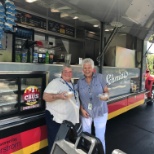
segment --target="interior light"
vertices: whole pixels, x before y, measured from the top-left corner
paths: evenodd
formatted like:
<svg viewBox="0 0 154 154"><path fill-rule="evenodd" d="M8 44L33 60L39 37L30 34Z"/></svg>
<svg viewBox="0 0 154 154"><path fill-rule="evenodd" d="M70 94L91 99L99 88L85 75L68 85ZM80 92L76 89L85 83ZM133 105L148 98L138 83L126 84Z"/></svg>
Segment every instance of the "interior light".
<svg viewBox="0 0 154 154"><path fill-rule="evenodd" d="M70 16L66 13L61 13L60 16L62 18Z"/></svg>
<svg viewBox="0 0 154 154"><path fill-rule="evenodd" d="M72 18L74 19L78 19L78 17L76 16L74 17Z"/></svg>
<svg viewBox="0 0 154 154"><path fill-rule="evenodd" d="M89 33L94 34L95 34L95 32L89 31Z"/></svg>
<svg viewBox="0 0 154 154"><path fill-rule="evenodd" d="M124 25L120 22L116 21L113 21L109 24L111 24L111 26L119 28L123 26Z"/></svg>
<svg viewBox="0 0 154 154"><path fill-rule="evenodd" d="M32 3L38 0L24 0L29 3Z"/></svg>
<svg viewBox="0 0 154 154"><path fill-rule="evenodd" d="M55 12L55 13L60 11L57 9L52 8L51 11L51 12Z"/></svg>
<svg viewBox="0 0 154 154"><path fill-rule="evenodd" d="M106 32L114 30L112 29L105 29Z"/></svg>
<svg viewBox="0 0 154 154"><path fill-rule="evenodd" d="M120 33L119 36L125 36L127 34L123 33Z"/></svg>
<svg viewBox="0 0 154 154"><path fill-rule="evenodd" d="M94 25L92 26L94 27L98 27L100 26L96 24Z"/></svg>
<svg viewBox="0 0 154 154"><path fill-rule="evenodd" d="M109 29L105 29L106 32L111 31Z"/></svg>

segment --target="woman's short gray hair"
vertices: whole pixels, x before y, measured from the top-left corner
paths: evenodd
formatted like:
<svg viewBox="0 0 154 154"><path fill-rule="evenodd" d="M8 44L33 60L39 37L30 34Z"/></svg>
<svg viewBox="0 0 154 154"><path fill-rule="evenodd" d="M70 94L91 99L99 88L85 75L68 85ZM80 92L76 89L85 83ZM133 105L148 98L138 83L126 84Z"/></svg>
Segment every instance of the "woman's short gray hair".
<svg viewBox="0 0 154 154"><path fill-rule="evenodd" d="M71 65L69 64L67 64L65 63L62 68L62 72L67 66L67 68L71 68L72 69Z"/></svg>
<svg viewBox="0 0 154 154"><path fill-rule="evenodd" d="M88 64L86 63L91 64L92 68L94 68L94 61L90 58L85 58L82 62L82 68L83 68L84 64Z"/></svg>

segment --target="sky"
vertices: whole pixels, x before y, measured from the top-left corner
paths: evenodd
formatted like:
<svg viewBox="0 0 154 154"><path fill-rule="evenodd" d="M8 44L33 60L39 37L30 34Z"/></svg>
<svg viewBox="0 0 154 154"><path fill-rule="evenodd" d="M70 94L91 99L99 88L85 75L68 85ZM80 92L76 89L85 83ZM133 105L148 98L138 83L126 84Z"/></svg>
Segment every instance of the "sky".
<svg viewBox="0 0 154 154"><path fill-rule="evenodd" d="M147 44L147 51L150 46L149 52L148 50L148 53L153 53L154 55L154 42L151 47L150 47L151 43L149 41Z"/></svg>

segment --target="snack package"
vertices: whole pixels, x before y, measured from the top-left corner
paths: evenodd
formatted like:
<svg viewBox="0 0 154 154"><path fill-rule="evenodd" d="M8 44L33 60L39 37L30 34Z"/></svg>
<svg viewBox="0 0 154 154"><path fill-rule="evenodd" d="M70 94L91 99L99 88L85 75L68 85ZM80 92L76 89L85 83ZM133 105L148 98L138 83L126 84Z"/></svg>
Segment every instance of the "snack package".
<svg viewBox="0 0 154 154"><path fill-rule="evenodd" d="M14 2L7 0L5 1L5 5L6 13L5 11L6 17L6 18L4 26L4 30L11 31L13 32L13 26L17 25L16 24L15 22L16 18L15 15L17 12L16 13L16 8L14 4Z"/></svg>

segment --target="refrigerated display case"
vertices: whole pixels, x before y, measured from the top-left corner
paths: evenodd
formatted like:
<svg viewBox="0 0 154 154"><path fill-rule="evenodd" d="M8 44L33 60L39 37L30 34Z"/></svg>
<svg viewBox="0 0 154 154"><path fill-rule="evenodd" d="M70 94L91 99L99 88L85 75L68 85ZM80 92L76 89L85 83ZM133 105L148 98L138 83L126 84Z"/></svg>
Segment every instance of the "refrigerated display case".
<svg viewBox="0 0 154 154"><path fill-rule="evenodd" d="M44 87L45 89L45 79L46 81L45 74L42 72L32 72L27 74L22 72L22 74L16 74L12 73L12 74L9 73L5 74L1 74L0 72L0 119L6 116L8 117L14 115L18 114L19 115L30 113L33 113L39 111L44 110L45 104L45 103L42 98Z"/></svg>
<svg viewBox="0 0 154 154"><path fill-rule="evenodd" d="M13 35L13 40L12 47L13 51L12 56L12 61L15 62L32 62L32 55L34 50L34 46L28 47L30 48L25 47L27 41L34 41L34 30L32 29L25 28L20 26L16 26L15 28L14 26L15 32Z"/></svg>
<svg viewBox="0 0 154 154"><path fill-rule="evenodd" d="M0 72L0 154L6 154L15 153L13 154L21 153L25 151L25 153L31 153L35 152L37 154L46 153L47 141L45 118L44 117L45 103L42 98L43 94L46 84L46 78L47 72L40 71L42 72L14 72Z"/></svg>

